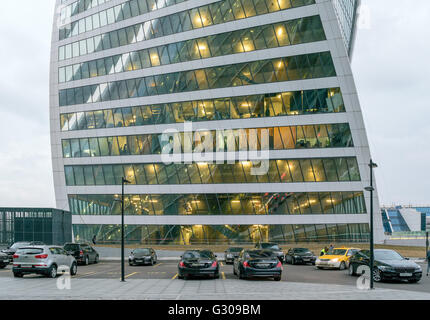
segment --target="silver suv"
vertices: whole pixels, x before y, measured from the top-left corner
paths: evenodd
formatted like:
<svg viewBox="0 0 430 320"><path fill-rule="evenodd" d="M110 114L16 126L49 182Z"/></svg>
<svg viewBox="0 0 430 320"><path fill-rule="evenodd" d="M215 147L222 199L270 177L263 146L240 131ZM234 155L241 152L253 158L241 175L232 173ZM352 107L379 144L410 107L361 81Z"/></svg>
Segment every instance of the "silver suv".
<svg viewBox="0 0 430 320"><path fill-rule="evenodd" d="M45 246L28 246L20 248L17 250L13 257L13 270L14 277L23 277L24 274L41 274L51 278L55 278L59 272L68 272L71 276L76 275L77 271L77 263L75 258L67 253L62 247L56 246Z"/></svg>

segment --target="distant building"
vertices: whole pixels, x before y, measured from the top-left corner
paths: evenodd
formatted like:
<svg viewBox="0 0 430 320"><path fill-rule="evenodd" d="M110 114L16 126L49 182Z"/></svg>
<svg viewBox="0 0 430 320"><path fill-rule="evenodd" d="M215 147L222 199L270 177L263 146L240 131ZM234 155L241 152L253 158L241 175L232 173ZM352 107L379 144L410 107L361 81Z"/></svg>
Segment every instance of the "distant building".
<svg viewBox="0 0 430 320"><path fill-rule="evenodd" d="M40 241L46 244L52 244L61 245L72 240L72 217L70 212L56 209L46 208L0 208L0 244L9 244L16 242L27 241Z"/></svg>
<svg viewBox="0 0 430 320"><path fill-rule="evenodd" d="M384 231L386 234L414 232L422 232L430 230L430 207L397 206L391 207L382 207L381 210Z"/></svg>

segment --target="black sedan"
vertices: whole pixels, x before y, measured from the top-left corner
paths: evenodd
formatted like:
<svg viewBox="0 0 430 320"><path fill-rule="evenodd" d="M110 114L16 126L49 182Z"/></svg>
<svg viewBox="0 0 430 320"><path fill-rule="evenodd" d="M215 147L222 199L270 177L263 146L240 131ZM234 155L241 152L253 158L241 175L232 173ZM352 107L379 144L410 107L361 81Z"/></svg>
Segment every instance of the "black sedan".
<svg viewBox="0 0 430 320"><path fill-rule="evenodd" d="M201 276L210 277L215 279L219 278L219 264L213 252L209 250L191 250L184 252L178 265L178 279L187 279L191 277L203 277Z"/></svg>
<svg viewBox="0 0 430 320"><path fill-rule="evenodd" d="M273 252L278 258L281 262L284 262L284 254L282 250L277 243L258 243L257 245L256 243L255 249L269 250Z"/></svg>
<svg viewBox="0 0 430 320"><path fill-rule="evenodd" d="M280 281L282 276L283 267L276 254L275 254L270 250L243 250L238 258L234 260L233 273L241 279L256 277L274 278L275 281Z"/></svg>
<svg viewBox="0 0 430 320"><path fill-rule="evenodd" d="M386 280L406 280L412 283L415 283L421 280L422 276L422 268L417 264L407 258L402 257L400 254L393 250L380 249L376 249L375 252L374 268L372 274L375 282L380 282ZM352 276L362 273L362 266L370 266L370 250L362 250L351 257L349 267L349 274Z"/></svg>
<svg viewBox="0 0 430 320"><path fill-rule="evenodd" d="M298 264L306 264L310 263L315 266L316 257L317 258L309 249L305 248L292 248L286 253L285 258L285 262L293 265Z"/></svg>
<svg viewBox="0 0 430 320"><path fill-rule="evenodd" d="M234 260L234 259L238 257L240 253L243 249L242 247L231 247L227 249L224 254L225 258L225 263L228 264L233 264Z"/></svg>
<svg viewBox="0 0 430 320"><path fill-rule="evenodd" d="M130 266L137 265L154 265L156 264L158 259L155 250L151 248L137 248L139 249L134 249L131 253L129 257L129 264Z"/></svg>
<svg viewBox="0 0 430 320"><path fill-rule="evenodd" d="M7 254L3 253L0 252L0 269L2 269L6 267L9 263L10 262L9 258Z"/></svg>

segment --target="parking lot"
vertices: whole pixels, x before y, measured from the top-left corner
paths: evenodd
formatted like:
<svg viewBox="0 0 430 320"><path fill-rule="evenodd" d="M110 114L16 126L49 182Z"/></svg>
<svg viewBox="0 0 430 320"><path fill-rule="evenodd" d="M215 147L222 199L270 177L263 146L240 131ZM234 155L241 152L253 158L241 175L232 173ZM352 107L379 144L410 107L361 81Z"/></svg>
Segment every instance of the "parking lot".
<svg viewBox="0 0 430 320"><path fill-rule="evenodd" d="M284 270L282 276L282 282L317 284L348 285L355 286L358 278L349 276L347 271L331 270L319 270L315 267L311 265L284 265ZM130 266L126 262L125 269L125 275L126 279L169 279L177 281L184 281L177 278L177 267L178 261L173 261L163 260L152 266ZM120 280L121 274L121 266L119 261L103 261L98 264L94 264L87 266L79 266L77 275L72 278L83 279L116 279ZM419 283L413 284L401 282L379 283L375 283L376 288L414 291L430 293L430 278L424 275ZM239 278L233 275L233 269L232 265L227 265L223 262L220 262L220 280L216 281L235 281ZM0 270L0 278L13 278L12 269L11 264L4 269ZM275 282L270 279L257 279L253 280L242 280L245 281ZM43 276L33 275L26 275L23 280L26 278L43 278ZM426 266L421 264L424 271ZM208 279L207 281L215 281Z"/></svg>

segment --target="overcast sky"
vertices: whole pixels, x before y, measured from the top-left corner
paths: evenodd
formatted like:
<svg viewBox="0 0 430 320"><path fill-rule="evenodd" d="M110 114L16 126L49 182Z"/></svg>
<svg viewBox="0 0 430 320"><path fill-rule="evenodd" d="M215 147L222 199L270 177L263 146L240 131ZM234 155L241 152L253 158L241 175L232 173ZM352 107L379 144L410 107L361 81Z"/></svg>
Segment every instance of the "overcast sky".
<svg viewBox="0 0 430 320"><path fill-rule="evenodd" d="M373 158L379 165L376 175L381 204L430 204L430 175L428 165L430 161L430 79L430 25L429 21L430 0L412 0L407 7L404 0L363 0L362 18L356 41L353 63L355 78L362 106ZM1 63L0 90L0 144L0 206L32 206L55 207L50 150L48 103L50 45L54 0L22 0L18 1L3 1L0 16L0 59Z"/></svg>

